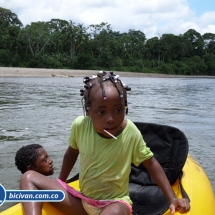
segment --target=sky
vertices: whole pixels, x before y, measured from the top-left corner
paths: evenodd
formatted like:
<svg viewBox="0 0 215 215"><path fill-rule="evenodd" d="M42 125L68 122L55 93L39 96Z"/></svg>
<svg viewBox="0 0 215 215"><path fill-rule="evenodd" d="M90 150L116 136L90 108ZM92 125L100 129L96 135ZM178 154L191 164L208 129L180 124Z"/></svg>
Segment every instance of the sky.
<svg viewBox="0 0 215 215"><path fill-rule="evenodd" d="M131 29L138 30L145 34L147 39L154 37L159 37L167 33L177 35L183 34L190 29L194 29L202 35L205 33L215 33L215 0L135 0L0 0L0 7L5 8L16 14L24 26L32 23L30 22L49 21L54 18L60 19L68 21L72 21L76 24L83 24L84 28L92 24L99 24L103 22L110 24L113 31L118 31L121 33L127 32Z"/></svg>

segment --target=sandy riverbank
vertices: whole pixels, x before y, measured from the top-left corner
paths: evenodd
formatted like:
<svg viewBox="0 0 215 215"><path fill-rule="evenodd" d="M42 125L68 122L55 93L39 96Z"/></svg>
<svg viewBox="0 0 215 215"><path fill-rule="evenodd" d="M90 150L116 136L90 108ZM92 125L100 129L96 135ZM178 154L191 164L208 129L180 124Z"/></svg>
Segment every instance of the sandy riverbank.
<svg viewBox="0 0 215 215"><path fill-rule="evenodd" d="M53 69L33 68L28 68L8 67L0 67L0 77L80 77L96 75L98 71L92 70L77 70L57 69ZM122 77L157 77L164 78L171 77L175 78L184 77L202 77L200 76L193 76L173 75L164 74L144 73L124 72L122 72L114 71L114 73L119 75Z"/></svg>

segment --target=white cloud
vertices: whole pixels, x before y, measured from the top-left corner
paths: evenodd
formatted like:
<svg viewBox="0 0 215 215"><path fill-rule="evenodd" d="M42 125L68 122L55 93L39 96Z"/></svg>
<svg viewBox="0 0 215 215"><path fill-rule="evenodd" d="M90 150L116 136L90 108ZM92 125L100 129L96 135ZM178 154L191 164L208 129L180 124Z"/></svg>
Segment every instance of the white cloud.
<svg viewBox="0 0 215 215"><path fill-rule="evenodd" d="M203 25L207 25L211 23L215 24L215 11L211 11L213 12L207 12L201 15L199 19L199 20L202 26Z"/></svg>
<svg viewBox="0 0 215 215"><path fill-rule="evenodd" d="M106 22L111 25L111 26L114 31L127 32L131 29L139 30L146 34L146 38L162 35L163 33L182 34L191 28L192 28L202 34L208 31L215 34L215 11L207 12L198 17L195 16L195 10L188 5L188 0L162 0L164 1L156 0L87 0L39 0L35 1L25 0L0 0L1 7L6 8L17 14L19 18L24 25L39 21L49 21L53 18L63 19L68 21L71 20L77 24L82 24L86 27L92 24L99 24L102 22Z"/></svg>

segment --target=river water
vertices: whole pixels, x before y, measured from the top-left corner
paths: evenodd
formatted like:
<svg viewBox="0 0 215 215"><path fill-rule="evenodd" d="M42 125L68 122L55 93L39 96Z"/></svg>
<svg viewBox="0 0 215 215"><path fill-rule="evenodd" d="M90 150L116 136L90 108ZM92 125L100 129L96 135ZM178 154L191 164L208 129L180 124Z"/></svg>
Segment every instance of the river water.
<svg viewBox="0 0 215 215"><path fill-rule="evenodd" d="M61 166L63 156L65 151L68 146L68 138L72 121L78 116L83 114L79 90L83 87L82 78L0 78L0 179L0 183L8 190L19 189L19 182L21 174L16 168L14 164L15 153L21 146L33 143L41 144L46 149L50 156L54 161L55 170L54 179L58 176ZM215 191L215 167L214 163L215 149L215 78L167 78L123 77L122 81L132 88L132 91L128 92L128 98L129 114L125 117L135 121L139 121L169 125L176 127L183 131L187 137L189 142L189 153L195 158L205 171ZM14 203L4 203L0 208L0 212L13 204ZM72 177L78 170L76 165L74 170L71 174Z"/></svg>

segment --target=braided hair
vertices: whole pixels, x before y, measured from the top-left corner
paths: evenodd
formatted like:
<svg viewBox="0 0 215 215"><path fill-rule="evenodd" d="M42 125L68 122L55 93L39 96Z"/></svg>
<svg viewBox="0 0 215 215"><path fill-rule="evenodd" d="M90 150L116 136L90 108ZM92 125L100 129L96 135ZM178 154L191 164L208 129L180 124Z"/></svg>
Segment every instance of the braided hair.
<svg viewBox="0 0 215 215"><path fill-rule="evenodd" d="M117 90L119 94L119 97L124 99L124 101L126 109L126 114L128 113L127 100L127 91L129 91L132 89L131 88L124 84L120 79L119 75L116 75L112 72L106 73L105 71L101 71L97 73L97 76L92 76L92 78L88 77L89 76L84 77L83 81L85 85L84 84L84 88L80 90L80 94L82 97L82 102L84 101L83 105L83 109L86 110L88 110L93 99L93 97L91 94L91 90L92 88L97 89L101 89L103 99L105 100L109 99L106 96L106 94L104 88L104 82L107 82L113 85Z"/></svg>
<svg viewBox="0 0 215 215"><path fill-rule="evenodd" d="M27 167L34 164L34 163L37 159L39 157L38 150L38 149L43 148L41 145L37 144L31 144L24 146L19 149L16 153L15 160L15 165L16 165L18 170L20 170L23 175L27 170Z"/></svg>

